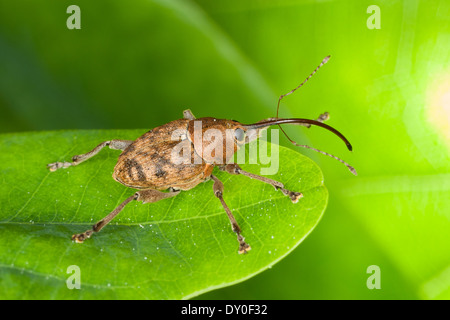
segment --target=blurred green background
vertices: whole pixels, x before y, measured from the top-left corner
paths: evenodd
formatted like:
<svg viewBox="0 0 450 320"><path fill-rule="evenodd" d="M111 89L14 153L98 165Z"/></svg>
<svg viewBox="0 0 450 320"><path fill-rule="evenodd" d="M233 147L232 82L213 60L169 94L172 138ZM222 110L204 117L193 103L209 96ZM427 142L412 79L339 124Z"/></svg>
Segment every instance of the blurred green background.
<svg viewBox="0 0 450 320"><path fill-rule="evenodd" d="M327 157L301 150L321 165L330 195L329 205L322 220L311 235L290 255L272 268L242 283L201 295L199 299L450 299L450 285L450 1L364 1L293 1L180 1L21 1L0 2L0 133L68 129L114 129L151 128L181 117L183 109L190 108L197 117L212 116L250 123L275 115L278 96L294 88L330 53L333 58L304 87L283 101L280 115L313 118L325 111L330 112L329 124L343 132L352 143L355 150L350 154L336 137L321 129L288 128L287 132L300 143L307 143L343 158L359 171L355 178L341 164ZM81 30L68 30L66 8L74 3L81 8ZM381 273L381 289L369 290L366 285L369 265L379 265ZM380 29L369 29L367 7L376 4L380 9ZM289 142L281 137L281 144L288 146Z"/></svg>

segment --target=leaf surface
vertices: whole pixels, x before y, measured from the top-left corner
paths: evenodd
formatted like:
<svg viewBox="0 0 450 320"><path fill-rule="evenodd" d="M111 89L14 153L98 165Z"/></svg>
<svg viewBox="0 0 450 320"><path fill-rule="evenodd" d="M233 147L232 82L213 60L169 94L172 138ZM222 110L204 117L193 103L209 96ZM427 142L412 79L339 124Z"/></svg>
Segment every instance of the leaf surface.
<svg viewBox="0 0 450 320"><path fill-rule="evenodd" d="M224 197L241 227L243 235L252 248L248 255L237 254L238 244L219 200L214 197L211 180L175 197L151 204L132 202L103 230L81 244L70 241L71 234L83 232L111 211L135 191L114 181L111 174L120 151L105 149L91 159L77 166L50 172L45 165L55 161L69 161L72 156L89 151L100 142L111 139L136 139L146 130L118 130L98 131L88 130L11 134L1 135L0 226L0 297L11 299L82 299L118 298L125 299L176 299L193 297L197 294L245 280L270 267L292 251L316 226L327 204L328 194L323 184L323 176L317 165L308 158L294 151L280 147L279 172L270 178L283 182L286 188L304 193L304 197L296 204L271 186L244 176L229 175L218 170L214 172L224 184ZM71 266L79 266L81 290L69 290L66 281L73 282ZM255 164L241 165L244 170L260 175L260 166Z"/></svg>

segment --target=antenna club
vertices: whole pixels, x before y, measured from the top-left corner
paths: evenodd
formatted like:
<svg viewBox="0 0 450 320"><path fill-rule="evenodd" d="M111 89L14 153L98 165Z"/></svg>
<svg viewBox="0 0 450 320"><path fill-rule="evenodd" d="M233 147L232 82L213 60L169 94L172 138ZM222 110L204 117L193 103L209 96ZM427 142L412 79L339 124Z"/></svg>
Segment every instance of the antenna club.
<svg viewBox="0 0 450 320"><path fill-rule="evenodd" d="M356 177L358 175L354 167L350 166L348 166L348 168L352 174L354 174Z"/></svg>

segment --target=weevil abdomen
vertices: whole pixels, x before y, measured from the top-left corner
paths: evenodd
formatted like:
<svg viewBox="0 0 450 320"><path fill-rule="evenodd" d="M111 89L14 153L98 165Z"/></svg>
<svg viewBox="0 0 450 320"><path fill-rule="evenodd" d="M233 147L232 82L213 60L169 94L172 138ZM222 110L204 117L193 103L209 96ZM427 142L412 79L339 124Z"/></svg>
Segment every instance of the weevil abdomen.
<svg viewBox="0 0 450 320"><path fill-rule="evenodd" d="M114 169L113 178L126 186L137 189L149 189L165 190L171 187L175 189L188 190L192 188L209 177L212 171L213 166L204 162L195 152L191 142L187 138L187 132L188 120L183 119L173 121L165 125L156 128L144 134L127 147L119 157L118 161ZM188 152L188 154L177 154L178 149L181 152Z"/></svg>

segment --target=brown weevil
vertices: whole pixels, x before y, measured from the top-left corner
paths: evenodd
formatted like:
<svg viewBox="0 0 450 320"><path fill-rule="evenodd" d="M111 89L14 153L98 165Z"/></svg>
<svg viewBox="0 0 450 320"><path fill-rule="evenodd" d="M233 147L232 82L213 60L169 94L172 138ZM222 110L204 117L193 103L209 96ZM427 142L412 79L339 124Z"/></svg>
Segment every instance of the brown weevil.
<svg viewBox="0 0 450 320"><path fill-rule="evenodd" d="M129 203L134 200L149 203L176 196L182 191L189 190L195 187L202 182L213 180L213 188L214 194L220 201L230 221L232 229L237 235L237 239L239 243L239 253L245 253L251 249L241 234L241 229L226 203L223 197L223 184L213 173L214 166L233 175L240 174L269 184L290 198L294 204L303 196L300 192L290 191L280 182L242 170L238 163L230 163L234 154L242 145L258 138L262 130L274 125L293 124L309 127L313 125L322 127L334 133L345 142L347 148L351 151L352 147L348 140L337 130L323 123L328 117L328 113L324 113L316 120L297 118L277 118L281 99L299 88L324 64L328 61L329 55L322 62L300 85L288 93L279 97L276 118L265 119L253 124L242 124L238 121L212 118L208 117L196 119L190 110L184 110L182 119L173 121L149 131L134 141L130 140L112 140L103 142L87 153L74 156L71 162L56 162L46 165L51 171L77 165L96 155L105 146L122 151L113 172L113 178L120 183L138 191L124 201L104 218L83 233L73 235L71 239L79 243L92 236L93 232L98 232L110 222ZM285 135L295 145L308 148L332 157L343 163L356 175L355 169L337 157L311 147L298 144Z"/></svg>

